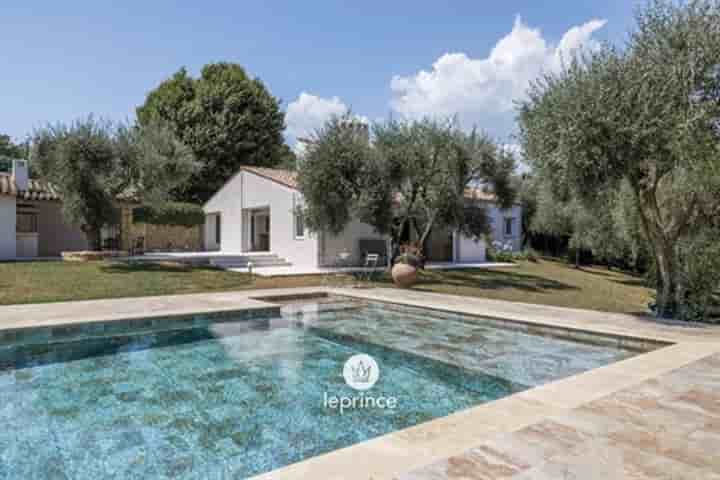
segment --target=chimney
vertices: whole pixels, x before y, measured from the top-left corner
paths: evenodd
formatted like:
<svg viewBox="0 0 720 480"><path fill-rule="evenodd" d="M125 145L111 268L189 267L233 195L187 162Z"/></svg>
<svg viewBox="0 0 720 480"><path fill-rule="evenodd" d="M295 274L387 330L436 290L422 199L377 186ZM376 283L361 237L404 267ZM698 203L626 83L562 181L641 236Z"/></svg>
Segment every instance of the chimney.
<svg viewBox="0 0 720 480"><path fill-rule="evenodd" d="M28 164L26 160L15 159L12 163L12 177L19 191L24 191L28 190L29 184Z"/></svg>

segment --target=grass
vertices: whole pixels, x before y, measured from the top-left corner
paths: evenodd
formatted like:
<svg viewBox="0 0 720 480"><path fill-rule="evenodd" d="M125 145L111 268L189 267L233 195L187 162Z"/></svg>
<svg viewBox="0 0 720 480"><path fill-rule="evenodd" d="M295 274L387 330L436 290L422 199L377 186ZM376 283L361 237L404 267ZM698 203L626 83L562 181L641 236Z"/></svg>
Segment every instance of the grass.
<svg viewBox="0 0 720 480"><path fill-rule="evenodd" d="M21 263L0 263L0 305L131 297L241 290L250 289L295 287L321 285L323 279L319 276L276 277L272 278L252 276L247 274L225 271L210 267L193 267L172 263L140 264L129 265L120 263L101 262L76 263L72 262L25 262Z"/></svg>
<svg viewBox="0 0 720 480"><path fill-rule="evenodd" d="M252 277L246 274L224 271L208 267L192 267L169 263L131 265L107 262L75 263L49 262L30 262L26 263L0 263L0 304L35 303L129 297L272 288L285 288L322 285L324 276L316 275L277 277ZM535 262L522 262L511 268L487 270L470 269L464 270L424 271L414 290L491 298L495 299L624 313L645 313L652 292L644 286L641 278L603 268L586 267L579 270L563 262L546 260ZM393 286L388 275L379 281L380 286Z"/></svg>
<svg viewBox="0 0 720 480"><path fill-rule="evenodd" d="M602 267L585 267L578 269L563 262L545 259L534 262L524 261L513 267L489 270L469 269L462 270L428 271L422 272L419 283L412 290L417 290L511 301L613 312L638 314L647 312L652 291L645 286L642 278Z"/></svg>

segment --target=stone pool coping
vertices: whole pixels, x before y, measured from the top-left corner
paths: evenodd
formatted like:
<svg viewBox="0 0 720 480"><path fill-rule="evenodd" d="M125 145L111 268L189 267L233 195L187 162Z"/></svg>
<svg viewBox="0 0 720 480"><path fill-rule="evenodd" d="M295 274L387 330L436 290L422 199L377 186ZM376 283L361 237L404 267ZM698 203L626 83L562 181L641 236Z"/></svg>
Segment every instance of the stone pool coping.
<svg viewBox="0 0 720 480"><path fill-rule="evenodd" d="M671 345L466 410L325 454L255 477L256 480L288 480L312 478L335 479L390 479L466 451L492 435L512 432L611 394L665 374L720 352L720 326L694 326L661 323L638 316L608 313L396 289L351 289L307 287L290 289L276 289L46 304L21 305L0 307L0 334L6 330L137 319L156 319L185 315L268 309L277 306L257 298L331 293L370 300L491 318L531 326L559 328L572 333L590 333L647 340Z"/></svg>

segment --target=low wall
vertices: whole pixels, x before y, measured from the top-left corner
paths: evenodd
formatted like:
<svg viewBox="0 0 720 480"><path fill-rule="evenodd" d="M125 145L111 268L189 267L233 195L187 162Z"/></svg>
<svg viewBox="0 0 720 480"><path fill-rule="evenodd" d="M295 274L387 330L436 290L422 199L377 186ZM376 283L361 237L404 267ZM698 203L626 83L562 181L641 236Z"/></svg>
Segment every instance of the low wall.
<svg viewBox="0 0 720 480"><path fill-rule="evenodd" d="M131 234L133 246L136 238L144 237L144 249L147 251L175 251L179 250L184 251L203 251L201 226L187 227L182 226L160 225L136 223L132 225Z"/></svg>

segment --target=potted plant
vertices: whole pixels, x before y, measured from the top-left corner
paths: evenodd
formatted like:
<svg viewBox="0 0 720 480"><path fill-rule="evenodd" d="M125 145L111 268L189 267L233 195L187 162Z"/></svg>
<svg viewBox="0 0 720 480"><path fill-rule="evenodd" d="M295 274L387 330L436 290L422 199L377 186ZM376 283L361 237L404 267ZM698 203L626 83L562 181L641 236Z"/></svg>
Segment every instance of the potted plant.
<svg viewBox="0 0 720 480"><path fill-rule="evenodd" d="M417 282L418 273L418 269L422 267L423 263L423 257L421 251L417 246L411 245L405 245L400 248L401 253L396 259L391 271L393 280L396 285L403 288L409 288Z"/></svg>

